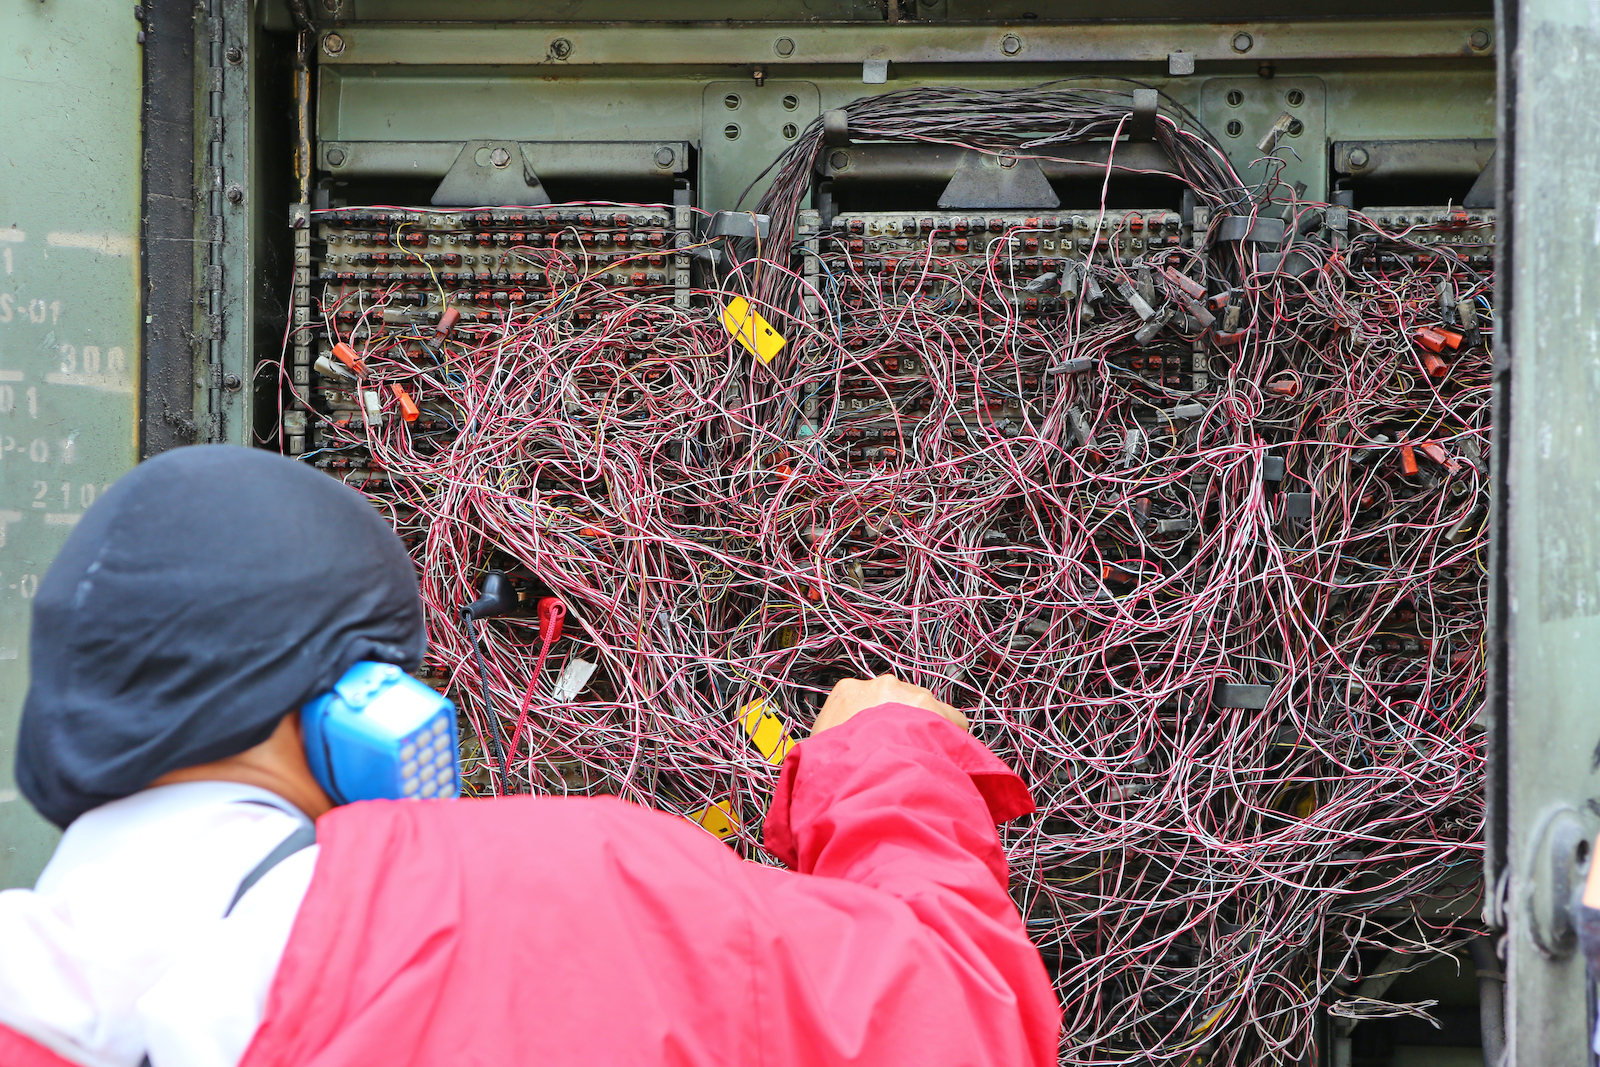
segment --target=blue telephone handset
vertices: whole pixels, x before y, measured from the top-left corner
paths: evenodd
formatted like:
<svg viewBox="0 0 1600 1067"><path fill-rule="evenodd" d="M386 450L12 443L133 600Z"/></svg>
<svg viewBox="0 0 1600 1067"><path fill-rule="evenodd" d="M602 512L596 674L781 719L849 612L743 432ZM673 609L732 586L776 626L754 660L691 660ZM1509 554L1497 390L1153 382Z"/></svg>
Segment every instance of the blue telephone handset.
<svg viewBox="0 0 1600 1067"><path fill-rule="evenodd" d="M394 664L365 661L353 665L328 692L307 703L301 711L305 748L312 773L331 799L340 804L369 799L454 798L460 794L459 751L454 704Z"/></svg>

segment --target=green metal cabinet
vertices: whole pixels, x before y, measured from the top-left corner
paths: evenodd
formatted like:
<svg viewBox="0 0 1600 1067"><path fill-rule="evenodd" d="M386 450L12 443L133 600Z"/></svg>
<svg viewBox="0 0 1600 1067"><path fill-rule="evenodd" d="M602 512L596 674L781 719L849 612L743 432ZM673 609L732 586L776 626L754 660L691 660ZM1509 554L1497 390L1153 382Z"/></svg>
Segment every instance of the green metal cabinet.
<svg viewBox="0 0 1600 1067"><path fill-rule="evenodd" d="M141 47L131 7L119 4L113 16L92 0L36 0L7 7L0 56L0 113L7 115L0 184L0 886L30 884L53 847L57 835L18 795L11 775L17 718L26 691L30 602L50 560L86 507L135 461L141 384Z"/></svg>
<svg viewBox="0 0 1600 1067"><path fill-rule="evenodd" d="M25 692L29 597L73 521L137 457L190 441L253 442L278 416L257 368L281 358L297 250L288 215L309 166L320 181L365 180L400 161L436 181L462 141L482 137L537 142L657 141L692 145L697 165L685 174L701 208L732 208L774 155L819 112L868 93L941 84L1005 87L1069 77L1133 77L1158 86L1234 139L1242 166L1290 86L1304 95L1291 179L1324 197L1336 145L1418 139L1500 146L1497 501L1487 751L1492 765L1485 915L1506 931L1512 1063L1583 1063L1591 999L1563 924L1565 894L1588 862L1584 843L1600 828L1600 717L1590 710L1600 583L1600 134L1591 112L1600 65L1600 14L1576 0L1473 4L1301 4L1287 22L1279 5L1125 4L1109 19L1094 5L1040 0L692 0L670 6L602 0L303 0L217 0L110 7L81 0L15 0L4 15L0 108L8 117L0 205L0 887L31 883L55 837L18 797L10 776L16 721ZM310 86L304 137L297 127L295 86ZM293 7L318 24L302 37Z"/></svg>

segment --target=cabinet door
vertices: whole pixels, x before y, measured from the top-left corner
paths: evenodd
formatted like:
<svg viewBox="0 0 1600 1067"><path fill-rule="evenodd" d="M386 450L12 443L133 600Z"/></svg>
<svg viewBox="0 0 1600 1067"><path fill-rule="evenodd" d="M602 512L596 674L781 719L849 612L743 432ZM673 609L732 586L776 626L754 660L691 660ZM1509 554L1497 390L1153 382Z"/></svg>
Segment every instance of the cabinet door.
<svg viewBox="0 0 1600 1067"><path fill-rule="evenodd" d="M141 114L143 59L133 7L86 0L48 0L8 5L0 57L0 115L5 115L0 184L0 887L31 884L54 846L56 834L17 794L13 774L16 726L27 687L30 606L41 577L71 528L106 487L135 462L141 373Z"/></svg>

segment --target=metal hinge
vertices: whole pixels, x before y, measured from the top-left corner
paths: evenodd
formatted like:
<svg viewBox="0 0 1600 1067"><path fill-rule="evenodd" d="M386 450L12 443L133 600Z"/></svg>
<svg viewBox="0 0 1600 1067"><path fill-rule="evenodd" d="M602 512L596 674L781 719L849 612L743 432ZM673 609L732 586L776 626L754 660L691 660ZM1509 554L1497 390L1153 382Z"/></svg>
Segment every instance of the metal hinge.
<svg viewBox="0 0 1600 1067"><path fill-rule="evenodd" d="M206 214L202 230L206 244L203 335L206 339L206 354L204 439L208 444L224 441L222 351L223 262L222 257L224 227L222 202L224 177L220 164L223 157L223 21L220 15L221 0L207 0L207 17L203 22L208 38L204 53L209 69L207 103L208 134L207 163L202 169L203 185L201 192Z"/></svg>

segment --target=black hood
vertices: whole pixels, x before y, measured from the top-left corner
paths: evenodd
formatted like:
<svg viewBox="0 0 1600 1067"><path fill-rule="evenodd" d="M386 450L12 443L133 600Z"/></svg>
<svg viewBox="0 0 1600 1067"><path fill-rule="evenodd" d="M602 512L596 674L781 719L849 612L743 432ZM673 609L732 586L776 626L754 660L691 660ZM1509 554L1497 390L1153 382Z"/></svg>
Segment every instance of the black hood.
<svg viewBox="0 0 1600 1067"><path fill-rule="evenodd" d="M377 660L415 669L425 649L423 616L414 566L395 532L363 496L304 464L257 449L197 445L160 454L122 477L84 514L41 582L33 604L29 688L22 716L14 775L24 796L50 821L63 827L85 811L136 792L167 771L235 755L267 739L284 716L327 689L358 660Z"/></svg>

